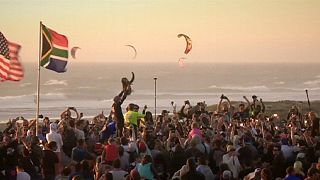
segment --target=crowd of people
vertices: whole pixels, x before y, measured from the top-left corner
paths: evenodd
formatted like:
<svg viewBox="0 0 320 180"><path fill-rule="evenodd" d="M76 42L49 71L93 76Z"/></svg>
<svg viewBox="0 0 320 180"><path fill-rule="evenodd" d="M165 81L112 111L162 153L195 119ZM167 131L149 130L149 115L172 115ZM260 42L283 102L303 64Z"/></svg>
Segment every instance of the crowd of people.
<svg viewBox="0 0 320 180"><path fill-rule="evenodd" d="M172 102L172 113L163 109L160 115L152 114L145 105L142 109L136 104L130 102L123 113L122 105L128 94L125 89L115 97L110 114L101 113L91 119L86 119L72 106L63 111L59 120L55 120L45 117L38 123L33 120L27 120L21 117L8 121L6 129L0 134L0 179L37 180L117 180L126 179L133 180L146 179L150 180L159 179L240 180L272 180L276 179L295 180L320 180L320 145L319 118L315 112L308 112L302 113L295 105L290 109L287 117L280 117L277 113L267 117L263 100L253 96L251 102L244 96L244 103L232 104L228 97L222 95L215 111L209 111L204 101L193 105L186 100L178 111L176 103Z"/></svg>

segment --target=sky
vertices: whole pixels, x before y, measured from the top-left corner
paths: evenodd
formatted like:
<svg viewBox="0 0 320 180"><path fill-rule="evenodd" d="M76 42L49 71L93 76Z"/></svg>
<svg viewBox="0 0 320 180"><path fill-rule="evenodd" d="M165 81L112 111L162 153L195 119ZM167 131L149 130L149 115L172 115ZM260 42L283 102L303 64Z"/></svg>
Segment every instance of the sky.
<svg viewBox="0 0 320 180"><path fill-rule="evenodd" d="M48 27L68 37L70 50L74 45L82 48L77 53L77 59L69 59L80 63L93 62L152 62L177 62L180 57L186 57L189 62L206 63L318 63L320 59L320 0L314 0L180 0L66 0L1 0L0 31L5 35L7 39L22 44L21 57L22 62L37 62L39 50L39 27L40 21ZM186 34L192 39L193 48L189 54L184 54L185 40L176 36L180 33ZM136 59L131 59L133 52L126 44L134 45L138 52Z"/></svg>

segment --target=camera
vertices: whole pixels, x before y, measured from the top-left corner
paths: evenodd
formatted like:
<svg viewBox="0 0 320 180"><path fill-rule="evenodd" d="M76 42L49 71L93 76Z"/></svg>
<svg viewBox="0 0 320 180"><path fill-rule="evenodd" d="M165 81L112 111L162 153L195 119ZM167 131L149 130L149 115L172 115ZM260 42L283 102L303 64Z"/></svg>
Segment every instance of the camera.
<svg viewBox="0 0 320 180"><path fill-rule="evenodd" d="M258 96L254 95L253 94L252 99L257 99L257 97Z"/></svg>
<svg viewBox="0 0 320 180"><path fill-rule="evenodd" d="M41 118L42 120L43 116L42 114L37 116L39 117L37 118Z"/></svg>

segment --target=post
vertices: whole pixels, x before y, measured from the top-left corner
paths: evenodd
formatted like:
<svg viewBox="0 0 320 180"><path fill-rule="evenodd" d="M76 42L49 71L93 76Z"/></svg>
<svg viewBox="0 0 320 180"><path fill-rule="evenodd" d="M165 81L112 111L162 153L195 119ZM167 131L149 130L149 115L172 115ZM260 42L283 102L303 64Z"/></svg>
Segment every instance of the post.
<svg viewBox="0 0 320 180"><path fill-rule="evenodd" d="M39 102L40 96L40 64L42 48L41 41L42 43L42 35L41 37L42 33L42 23L40 20L40 24L39 41L39 51L38 68L37 85L37 91L36 108L36 136L38 136L38 127L39 111L40 106L39 104L40 100Z"/></svg>
<svg viewBox="0 0 320 180"><path fill-rule="evenodd" d="M155 82L154 87L154 91L155 89L154 96L155 99L154 104L155 102L154 106L155 110L154 108L155 118L155 122L157 119L157 115L156 114L157 110L156 112L157 107L156 109L157 105L157 101L156 90L157 90L156 83L157 79L158 78L154 77L154 84Z"/></svg>
<svg viewBox="0 0 320 180"><path fill-rule="evenodd" d="M308 103L309 111L310 113L311 111L311 106L308 94L308 90L307 89L305 90L306 94Z"/></svg>

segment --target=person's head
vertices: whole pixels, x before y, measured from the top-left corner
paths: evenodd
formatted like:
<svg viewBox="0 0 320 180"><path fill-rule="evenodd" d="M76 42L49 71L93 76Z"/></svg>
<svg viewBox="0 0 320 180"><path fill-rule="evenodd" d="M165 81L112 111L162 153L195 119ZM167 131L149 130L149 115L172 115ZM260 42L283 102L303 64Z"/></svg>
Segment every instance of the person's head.
<svg viewBox="0 0 320 180"><path fill-rule="evenodd" d="M310 169L309 167L307 174L308 178L310 178L310 180L319 180L320 179L320 175L319 170L318 170L315 168L311 167Z"/></svg>
<svg viewBox="0 0 320 180"><path fill-rule="evenodd" d="M291 176L295 174L295 172L294 167L290 166L286 168L286 172L288 176Z"/></svg>
<svg viewBox="0 0 320 180"><path fill-rule="evenodd" d="M51 123L50 126L50 132L57 132L58 130L58 124L54 123Z"/></svg>
<svg viewBox="0 0 320 180"><path fill-rule="evenodd" d="M223 103L222 106L222 111L228 111L229 109L229 105L227 103Z"/></svg>
<svg viewBox="0 0 320 180"><path fill-rule="evenodd" d="M194 171L196 169L196 165L195 160L194 158L190 158L186 160L188 161L186 163L189 168L189 171Z"/></svg>
<svg viewBox="0 0 320 180"><path fill-rule="evenodd" d="M207 158L205 156L202 156L198 159L199 165L207 165Z"/></svg>
<svg viewBox="0 0 320 180"><path fill-rule="evenodd" d="M3 142L5 146L8 145L11 141L11 137L9 136L4 136L3 138Z"/></svg>
<svg viewBox="0 0 320 180"><path fill-rule="evenodd" d="M147 164L152 162L152 157L149 155L145 155L142 160L142 164Z"/></svg>
<svg viewBox="0 0 320 180"><path fill-rule="evenodd" d="M262 108L261 105L257 105L255 110L258 112L260 112Z"/></svg>
<svg viewBox="0 0 320 180"><path fill-rule="evenodd" d="M115 96L113 100L115 103L119 103L121 99L121 97L119 96Z"/></svg>
<svg viewBox="0 0 320 180"><path fill-rule="evenodd" d="M164 116L168 116L169 112L166 110L162 110L161 115Z"/></svg>
<svg viewBox="0 0 320 180"><path fill-rule="evenodd" d="M273 155L276 156L280 155L281 151L281 147L279 145L275 145L274 147L273 145Z"/></svg>
<svg viewBox="0 0 320 180"><path fill-rule="evenodd" d="M131 171L127 179L130 180L140 180L140 176L139 172L135 169L131 170Z"/></svg>
<svg viewBox="0 0 320 180"><path fill-rule="evenodd" d="M83 147L85 142L84 141L83 139L79 139L77 142L77 146L79 147Z"/></svg>
<svg viewBox="0 0 320 180"><path fill-rule="evenodd" d="M135 107L135 104L131 103L127 106L127 110L129 111L133 111Z"/></svg>
<svg viewBox="0 0 320 180"><path fill-rule="evenodd" d="M23 164L22 163L18 163L18 165L16 167L16 171L19 172L24 172Z"/></svg>
<svg viewBox="0 0 320 180"><path fill-rule="evenodd" d="M121 164L120 159L115 159L117 160L114 160L112 164L114 168L118 168L116 169L120 168Z"/></svg>
<svg viewBox="0 0 320 180"><path fill-rule="evenodd" d="M239 112L243 112L245 108L245 107L244 103L240 103L238 107Z"/></svg>
<svg viewBox="0 0 320 180"><path fill-rule="evenodd" d="M62 175L65 176L69 176L71 173L71 168L69 167L64 167L62 171Z"/></svg>
<svg viewBox="0 0 320 180"><path fill-rule="evenodd" d="M153 122L153 117L151 112L149 111L147 111L145 115L145 117L146 121Z"/></svg>
<svg viewBox="0 0 320 180"><path fill-rule="evenodd" d="M263 168L261 171L261 180L273 180L272 175L272 171L268 168Z"/></svg>
<svg viewBox="0 0 320 180"><path fill-rule="evenodd" d="M84 180L84 179L81 175L77 175L73 177L72 180Z"/></svg>
<svg viewBox="0 0 320 180"><path fill-rule="evenodd" d="M232 145L227 145L227 153L230 154L234 154L236 150L236 148Z"/></svg>
<svg viewBox="0 0 320 180"><path fill-rule="evenodd" d="M108 144L111 145L111 144L115 144L115 140L113 138L109 138L108 140Z"/></svg>
<svg viewBox="0 0 320 180"><path fill-rule="evenodd" d="M224 170L222 174L222 176L223 180L232 180L233 176L232 177L232 172L229 170Z"/></svg>
<svg viewBox="0 0 320 180"><path fill-rule="evenodd" d="M113 180L113 176L112 173L109 172L105 174L105 176L104 180Z"/></svg>
<svg viewBox="0 0 320 180"><path fill-rule="evenodd" d="M298 112L298 110L297 105L296 107L295 105L291 107L289 111L289 112L293 114L297 114Z"/></svg>
<svg viewBox="0 0 320 180"><path fill-rule="evenodd" d="M316 112L312 111L310 112L309 112L308 116L309 114L309 119L312 120L318 118L318 116Z"/></svg>
<svg viewBox="0 0 320 180"><path fill-rule="evenodd" d="M54 141L52 141L48 143L46 147L47 147L47 149L54 151L57 149L57 143Z"/></svg>
<svg viewBox="0 0 320 180"><path fill-rule="evenodd" d="M199 126L197 122L193 122L191 126L193 128L191 129L199 128Z"/></svg>
<svg viewBox="0 0 320 180"><path fill-rule="evenodd" d="M303 166L301 161L297 161L293 164L295 165L293 166L296 172L300 172L303 171Z"/></svg>

